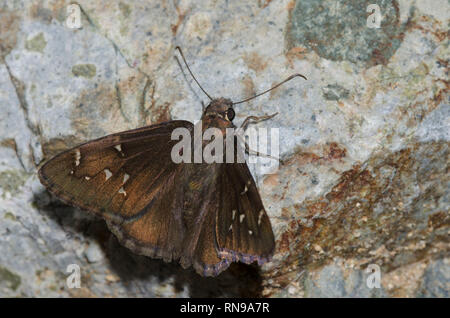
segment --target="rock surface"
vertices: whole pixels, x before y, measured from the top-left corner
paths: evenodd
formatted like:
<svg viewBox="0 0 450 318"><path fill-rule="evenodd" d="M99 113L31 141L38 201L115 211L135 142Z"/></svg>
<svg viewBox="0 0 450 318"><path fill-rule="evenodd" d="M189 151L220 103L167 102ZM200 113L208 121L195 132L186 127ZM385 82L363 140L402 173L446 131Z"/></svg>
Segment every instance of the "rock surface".
<svg viewBox="0 0 450 318"><path fill-rule="evenodd" d="M215 296L328 297L449 297L450 286L449 145L450 118L448 68L448 27L450 7L447 0L378 0L382 17L380 29L367 27L369 1L320 1L192 1L80 1L81 28L69 28L67 7L72 1L0 0L0 297L32 296L204 297ZM40 164L61 151L91 138L172 119L198 120L206 98L174 57L176 44L182 47L195 75L211 95L228 97L236 101L265 89L295 72L307 75L308 81L294 80L260 98L236 106L236 125L249 115L280 113L273 119L257 126L280 128L280 155L284 162L275 174L267 175L254 171L262 199L271 219L277 246L274 259L262 267L234 264L217 278L200 278L193 270L136 255L120 246L103 221L62 203L47 193L35 174ZM81 288L68 288L69 264L80 266ZM380 269L380 285L370 289L368 267L374 264Z"/></svg>

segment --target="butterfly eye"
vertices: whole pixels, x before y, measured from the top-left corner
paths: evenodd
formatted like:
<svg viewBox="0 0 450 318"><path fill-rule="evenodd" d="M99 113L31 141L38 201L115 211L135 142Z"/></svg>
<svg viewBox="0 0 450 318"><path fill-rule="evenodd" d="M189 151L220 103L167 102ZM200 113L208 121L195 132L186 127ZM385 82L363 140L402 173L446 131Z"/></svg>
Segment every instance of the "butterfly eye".
<svg viewBox="0 0 450 318"><path fill-rule="evenodd" d="M229 108L226 113L227 117L228 120L232 121L234 119L235 115L235 110L234 112L233 108Z"/></svg>

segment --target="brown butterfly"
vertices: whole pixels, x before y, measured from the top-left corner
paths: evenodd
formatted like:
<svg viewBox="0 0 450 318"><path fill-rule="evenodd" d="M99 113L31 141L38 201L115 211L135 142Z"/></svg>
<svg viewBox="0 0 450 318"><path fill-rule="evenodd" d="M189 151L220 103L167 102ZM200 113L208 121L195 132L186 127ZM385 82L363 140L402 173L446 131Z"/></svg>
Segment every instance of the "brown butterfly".
<svg viewBox="0 0 450 318"><path fill-rule="evenodd" d="M248 264L257 261L260 265L269 260L274 251L275 243L270 222L252 176L246 163L174 163L171 157L171 149L178 142L171 139L172 130L183 127L193 133L194 125L189 121L175 120L106 136L83 144L59 154L44 164L39 171L40 182L52 193L66 203L89 211L105 219L109 228L116 236L120 243L135 253L155 258L161 258L166 262L177 260L184 269L192 265L201 276L216 276L227 268L231 262L241 261ZM177 48L192 77L211 101L204 111L202 117L202 130L212 127L222 129L235 127L232 122L235 115L232 101L224 98L213 99L206 93L192 74L180 48ZM304 75L296 74L268 90L239 102L245 102L275 88L294 77ZM273 116L251 117L245 120L243 126L247 126L250 122L268 119Z"/></svg>

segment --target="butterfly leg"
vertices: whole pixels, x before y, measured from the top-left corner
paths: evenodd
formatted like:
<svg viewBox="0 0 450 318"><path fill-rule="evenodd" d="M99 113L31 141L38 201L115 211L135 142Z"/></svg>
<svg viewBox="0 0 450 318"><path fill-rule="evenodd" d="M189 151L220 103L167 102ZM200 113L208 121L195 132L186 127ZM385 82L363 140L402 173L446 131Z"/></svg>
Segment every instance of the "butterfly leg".
<svg viewBox="0 0 450 318"><path fill-rule="evenodd" d="M250 116L245 119L243 123L240 127L240 129L242 129L245 131L250 123L254 124L270 119L274 117L278 114L278 112L271 115L259 116Z"/></svg>
<svg viewBox="0 0 450 318"><path fill-rule="evenodd" d="M275 160L281 161L279 158L263 153L250 149L249 145L248 144L241 136L237 135L238 139L244 144L245 148L245 153L247 153L249 155L254 155L260 157L264 157L269 158Z"/></svg>
<svg viewBox="0 0 450 318"><path fill-rule="evenodd" d="M263 153L250 149L247 143L245 142L244 141L245 145L245 152L249 155L256 155L254 156L269 158L275 160L280 161L280 159L276 157Z"/></svg>
<svg viewBox="0 0 450 318"><path fill-rule="evenodd" d="M278 112L270 115L260 116L250 116L245 119L243 123L240 127L239 130L244 131L248 128L249 124L254 124L270 119L274 117L278 114ZM250 149L249 145L244 141L240 135L239 137L240 141L245 145L245 152L249 155L253 155L261 157L264 157L276 160L280 160L280 159L267 154L261 153L257 151Z"/></svg>

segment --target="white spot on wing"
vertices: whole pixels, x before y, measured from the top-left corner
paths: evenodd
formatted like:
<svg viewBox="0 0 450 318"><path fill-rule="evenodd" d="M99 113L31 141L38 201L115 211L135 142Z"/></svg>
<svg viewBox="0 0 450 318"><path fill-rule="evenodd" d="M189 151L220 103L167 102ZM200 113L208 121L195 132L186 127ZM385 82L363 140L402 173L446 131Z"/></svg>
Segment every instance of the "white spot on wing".
<svg viewBox="0 0 450 318"><path fill-rule="evenodd" d="M248 231L249 235L252 235L254 233L250 230Z"/></svg>
<svg viewBox="0 0 450 318"><path fill-rule="evenodd" d="M119 145L115 145L114 148L118 151L121 156L124 156L124 153L122 151L121 144L117 144Z"/></svg>
<svg viewBox="0 0 450 318"><path fill-rule="evenodd" d="M104 169L105 175L105 181L109 179L112 175L112 172L108 169Z"/></svg>
<svg viewBox="0 0 450 318"><path fill-rule="evenodd" d="M242 193L241 191L241 195L244 195L248 190L248 188L246 184Z"/></svg>
<svg viewBox="0 0 450 318"><path fill-rule="evenodd" d="M75 165L78 166L79 166L81 157L81 153L79 149L76 149L75 152Z"/></svg>
<svg viewBox="0 0 450 318"><path fill-rule="evenodd" d="M119 194L123 194L125 197L127 194L123 187L121 187L118 192Z"/></svg>
<svg viewBox="0 0 450 318"><path fill-rule="evenodd" d="M123 182L124 185L128 179L129 179L130 175L129 176L126 172L124 175Z"/></svg>
<svg viewBox="0 0 450 318"><path fill-rule="evenodd" d="M232 219L234 222L235 216L237 211L236 210L232 210Z"/></svg>
<svg viewBox="0 0 450 318"><path fill-rule="evenodd" d="M87 180L88 180L92 179L88 176L85 176L86 181Z"/></svg>
<svg viewBox="0 0 450 318"><path fill-rule="evenodd" d="M240 223L242 223L245 217L245 214L241 214L240 217Z"/></svg>
<svg viewBox="0 0 450 318"><path fill-rule="evenodd" d="M262 218L264 214L264 210L262 210L264 209L260 210L258 217L258 225L260 225L262 220Z"/></svg>
<svg viewBox="0 0 450 318"><path fill-rule="evenodd" d="M232 223L229 228L229 231L233 230L232 229Z"/></svg>

